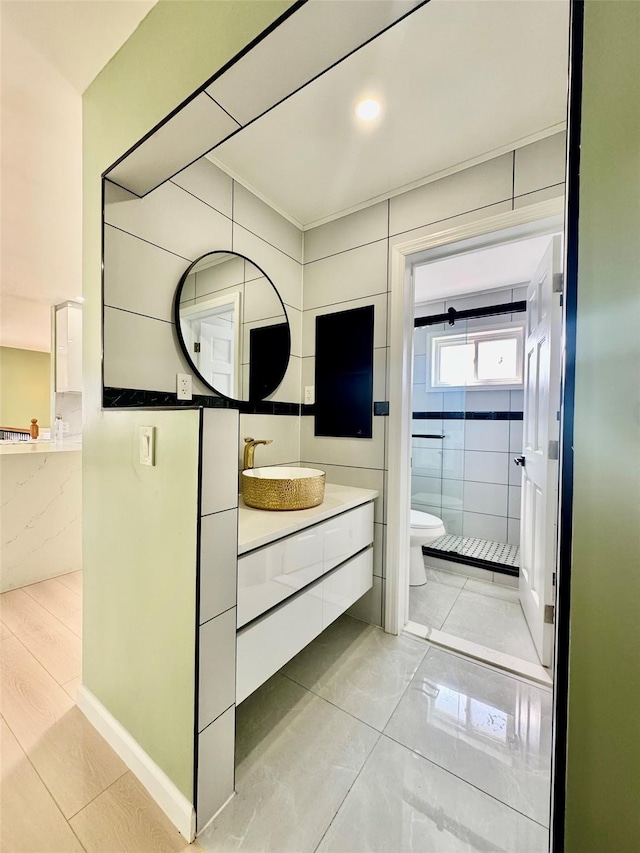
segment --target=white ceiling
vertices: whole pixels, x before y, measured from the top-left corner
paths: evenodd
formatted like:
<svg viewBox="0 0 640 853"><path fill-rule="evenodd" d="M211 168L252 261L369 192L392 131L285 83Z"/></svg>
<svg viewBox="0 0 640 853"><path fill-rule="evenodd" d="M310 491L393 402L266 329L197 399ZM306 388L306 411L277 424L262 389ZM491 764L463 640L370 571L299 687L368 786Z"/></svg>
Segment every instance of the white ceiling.
<svg viewBox="0 0 640 853"><path fill-rule="evenodd" d="M1 0L2 18L8 20L56 69L81 94L132 33L155 4L156 0Z"/></svg>
<svg viewBox="0 0 640 853"><path fill-rule="evenodd" d="M495 0L433 0L211 152L212 159L302 226L307 227L455 167L500 152L560 128L566 117L568 31L568 0L533 0L526 2ZM353 109L358 99L374 96L382 102L382 118L369 125L354 122Z"/></svg>
<svg viewBox="0 0 640 853"><path fill-rule="evenodd" d="M479 292L491 289L505 288L529 282L532 278L545 250L552 238L549 234L463 254L414 267L415 299L416 304L437 300L450 299L466 294Z"/></svg>

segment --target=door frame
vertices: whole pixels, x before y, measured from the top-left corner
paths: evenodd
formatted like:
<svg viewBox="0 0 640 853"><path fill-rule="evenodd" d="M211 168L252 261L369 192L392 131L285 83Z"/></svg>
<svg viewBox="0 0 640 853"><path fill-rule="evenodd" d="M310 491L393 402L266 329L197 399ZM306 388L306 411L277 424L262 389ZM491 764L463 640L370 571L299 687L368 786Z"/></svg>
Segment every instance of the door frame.
<svg viewBox="0 0 640 853"><path fill-rule="evenodd" d="M387 435L387 529L385 557L387 569L383 625L385 632L397 634L403 629L408 611L409 518L410 498L412 349L414 322L414 286L410 265L417 255L427 252L445 256L456 254L463 248L489 246L564 229L564 195L552 200L491 216L482 216L482 211L478 211L478 218L471 222L423 235L410 241L391 243L389 249L390 295L389 300L389 358L388 381L389 416Z"/></svg>

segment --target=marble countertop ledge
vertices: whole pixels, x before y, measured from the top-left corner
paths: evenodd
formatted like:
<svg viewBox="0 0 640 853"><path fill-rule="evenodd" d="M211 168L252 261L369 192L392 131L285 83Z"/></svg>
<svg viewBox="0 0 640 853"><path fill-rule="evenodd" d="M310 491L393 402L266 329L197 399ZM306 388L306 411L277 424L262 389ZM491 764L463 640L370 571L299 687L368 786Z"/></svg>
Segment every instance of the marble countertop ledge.
<svg viewBox="0 0 640 853"><path fill-rule="evenodd" d="M316 507L304 510L284 511L269 511L247 507L242 499L239 499L238 554L241 555L351 509L369 502L380 496L377 490L365 489L326 483L324 502Z"/></svg>
<svg viewBox="0 0 640 853"><path fill-rule="evenodd" d="M13 455L22 454L45 453L76 451L82 451L82 441L70 440L59 443L47 440L37 441L21 441L9 443L0 443L0 455Z"/></svg>

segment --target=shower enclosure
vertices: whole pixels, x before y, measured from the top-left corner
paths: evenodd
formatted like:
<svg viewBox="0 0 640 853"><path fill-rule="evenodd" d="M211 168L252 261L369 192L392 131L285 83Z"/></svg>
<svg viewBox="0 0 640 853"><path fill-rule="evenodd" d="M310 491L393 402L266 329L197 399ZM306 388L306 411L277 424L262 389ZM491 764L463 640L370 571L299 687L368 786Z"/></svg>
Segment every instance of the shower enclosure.
<svg viewBox="0 0 640 853"><path fill-rule="evenodd" d="M522 365L524 312L526 308L522 287L449 301L417 306L414 335L411 508L436 515L443 520L447 534L424 548L426 555L517 576L519 567L520 469L513 461L522 452Z"/></svg>

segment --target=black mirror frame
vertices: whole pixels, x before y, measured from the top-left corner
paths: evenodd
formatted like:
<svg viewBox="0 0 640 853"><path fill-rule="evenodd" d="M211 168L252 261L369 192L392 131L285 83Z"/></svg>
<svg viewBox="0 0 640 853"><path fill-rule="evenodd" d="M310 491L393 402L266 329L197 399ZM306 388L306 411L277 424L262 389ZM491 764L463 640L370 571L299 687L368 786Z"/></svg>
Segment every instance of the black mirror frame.
<svg viewBox="0 0 640 853"><path fill-rule="evenodd" d="M272 280L261 267L250 258L232 250L224 250L220 249L207 252L195 259L187 268L179 280L175 293L173 311L175 328L182 353L186 358L196 377L217 396L233 403L259 402L267 398L240 400L223 394L205 380L194 363L188 350L181 330L180 319L180 299L184 285L190 273L197 264L209 255L218 254L226 254L241 258L250 263L261 273L273 288L281 304L287 326L288 352L286 363L283 370L270 394L274 393L282 383L290 362L291 352L291 330L286 307L278 290Z"/></svg>

